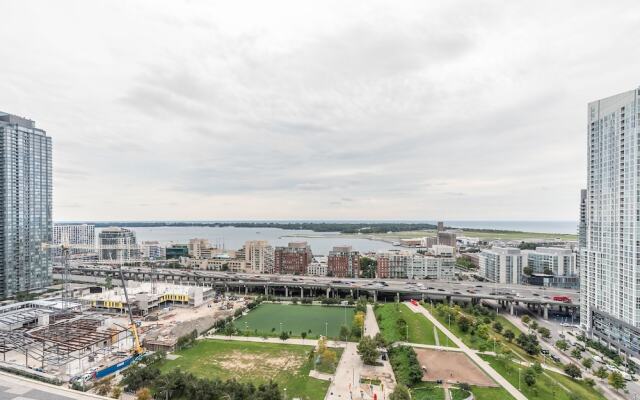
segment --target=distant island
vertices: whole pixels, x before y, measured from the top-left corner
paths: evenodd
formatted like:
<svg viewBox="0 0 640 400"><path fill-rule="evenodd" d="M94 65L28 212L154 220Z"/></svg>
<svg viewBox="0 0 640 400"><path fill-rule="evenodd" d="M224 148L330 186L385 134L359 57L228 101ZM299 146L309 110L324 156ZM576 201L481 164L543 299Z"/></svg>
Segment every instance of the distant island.
<svg viewBox="0 0 640 400"><path fill-rule="evenodd" d="M275 228L291 230L308 230L318 232L338 232L344 234L379 234L399 232L433 231L438 227L431 223L375 222L370 223L364 222L268 222L235 222L231 221L219 222L161 221L103 221L99 222L84 222L100 227L118 226L123 227L228 227L251 228ZM455 229L479 233L502 234L525 233L521 231L513 230L482 229L476 228L459 228L445 227L449 229Z"/></svg>

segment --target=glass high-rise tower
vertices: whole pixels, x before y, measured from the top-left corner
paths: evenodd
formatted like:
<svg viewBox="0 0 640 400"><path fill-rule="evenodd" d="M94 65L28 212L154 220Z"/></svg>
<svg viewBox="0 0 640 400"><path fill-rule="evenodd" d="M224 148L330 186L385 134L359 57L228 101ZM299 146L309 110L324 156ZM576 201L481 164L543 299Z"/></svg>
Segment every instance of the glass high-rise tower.
<svg viewBox="0 0 640 400"><path fill-rule="evenodd" d="M51 138L42 130L35 127L34 121L6 113L0 111L0 298L5 298L13 295L49 285L51 281L51 258L48 250L43 248L42 244L52 242L52 149Z"/></svg>
<svg viewBox="0 0 640 400"><path fill-rule="evenodd" d="M584 238L581 238L580 272L581 276L581 325L592 335L615 346L625 353L637 356L640 352L640 88L588 103L588 178L585 202L586 208Z"/></svg>

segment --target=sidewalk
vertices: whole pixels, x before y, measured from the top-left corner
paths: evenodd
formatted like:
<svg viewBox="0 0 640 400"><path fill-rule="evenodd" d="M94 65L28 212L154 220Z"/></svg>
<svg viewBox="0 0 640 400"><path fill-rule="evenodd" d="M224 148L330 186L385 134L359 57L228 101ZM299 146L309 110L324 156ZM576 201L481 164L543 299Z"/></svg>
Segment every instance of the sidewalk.
<svg viewBox="0 0 640 400"><path fill-rule="evenodd" d="M427 318L439 329L445 333L468 357L482 369L496 382L505 389L517 400L526 400L528 399L509 382L492 368L488 363L480 358L475 351L469 348L464 342L454 335L422 306L416 306L408 302L404 303L414 312L423 314Z"/></svg>
<svg viewBox="0 0 640 400"><path fill-rule="evenodd" d="M367 308L364 327L364 334L371 337L375 337L380 332L372 305L367 303Z"/></svg>

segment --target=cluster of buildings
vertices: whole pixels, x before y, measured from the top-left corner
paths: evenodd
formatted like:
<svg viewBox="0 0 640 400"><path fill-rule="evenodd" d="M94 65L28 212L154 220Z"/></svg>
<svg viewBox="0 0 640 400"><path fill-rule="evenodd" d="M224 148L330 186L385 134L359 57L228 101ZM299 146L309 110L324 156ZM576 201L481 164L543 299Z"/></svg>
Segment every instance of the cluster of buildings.
<svg viewBox="0 0 640 400"><path fill-rule="evenodd" d="M522 250L512 247L495 247L482 250L478 255L479 275L492 282L507 284L519 284L528 283L532 285L572 288L577 288L579 284L579 276L576 263L577 255L571 248L545 247L538 247L534 250Z"/></svg>
<svg viewBox="0 0 640 400"><path fill-rule="evenodd" d="M581 193L578 252L559 248L541 247L528 251L510 247L498 247L482 250L477 258L481 274L489 280L498 283L536 283L568 287L581 286L581 326L589 333L616 346L629 354L640 355L640 200L640 181L638 143L640 139L640 88L588 103L587 134L588 141L587 186ZM163 246L156 242L137 243L134 233L124 228L103 228L96 242L94 226L82 225L52 227L52 177L51 138L31 120L0 112L0 221L0 298L47 286L51 281L51 253L44 247L51 243L77 244L71 256L90 256L108 262L147 259L178 259L195 268L240 270L260 273L307 274L346 277L357 277L360 273L360 254L349 247L336 247L325 257L314 257L307 243L294 243L274 248L264 241L251 241L236 252L219 251L198 238L186 245ZM425 255L393 250L377 254L379 277L447 277L459 242L455 232L447 231L439 223L437 236L403 240L399 245L427 249Z"/></svg>

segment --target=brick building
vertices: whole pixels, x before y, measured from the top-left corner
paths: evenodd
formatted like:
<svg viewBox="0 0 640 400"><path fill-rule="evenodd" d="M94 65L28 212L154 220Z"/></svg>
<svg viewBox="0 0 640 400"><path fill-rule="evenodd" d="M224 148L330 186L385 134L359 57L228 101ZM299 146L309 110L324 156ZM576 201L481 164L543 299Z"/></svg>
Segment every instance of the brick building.
<svg viewBox="0 0 640 400"><path fill-rule="evenodd" d="M308 270L308 266L313 260L312 252L310 246L305 242L290 242L287 247L280 246L276 247L274 253L274 273L281 274L306 275Z"/></svg>
<svg viewBox="0 0 640 400"><path fill-rule="evenodd" d="M345 278L355 278L359 277L360 271L360 255L358 251L354 251L351 246L334 246L333 249L329 254L327 262L327 273L331 276Z"/></svg>

